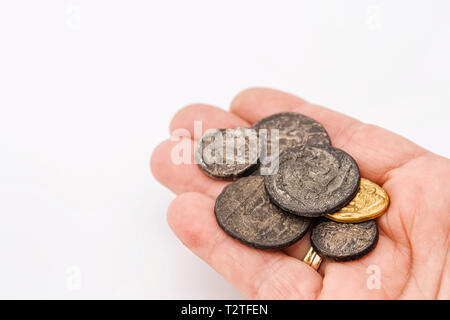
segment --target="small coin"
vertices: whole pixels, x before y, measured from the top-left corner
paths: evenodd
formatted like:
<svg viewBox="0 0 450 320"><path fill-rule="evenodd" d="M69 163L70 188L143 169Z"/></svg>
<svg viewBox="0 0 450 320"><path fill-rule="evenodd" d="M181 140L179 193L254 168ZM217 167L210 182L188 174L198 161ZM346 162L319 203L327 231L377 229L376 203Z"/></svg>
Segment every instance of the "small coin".
<svg viewBox="0 0 450 320"><path fill-rule="evenodd" d="M312 145L331 145L330 139L326 131L322 125L316 121L302 114L294 112L282 112L264 118L253 124L252 128L260 135L261 153L261 167L263 168L268 166L273 158L278 157L280 153L290 148L307 144ZM272 131L277 129L278 136ZM278 140L278 148L276 142ZM260 170L257 170L258 175Z"/></svg>
<svg viewBox="0 0 450 320"><path fill-rule="evenodd" d="M326 217L338 222L351 223L355 223L374 219L382 215L387 209L389 205L389 197L386 191L378 185L367 179L361 178L360 188L354 199L346 206L334 213L330 214L326 214Z"/></svg>
<svg viewBox="0 0 450 320"><path fill-rule="evenodd" d="M359 223L341 223L322 218L313 226L311 233L311 244L314 250L322 256L341 262L359 259L370 252L376 246L378 239L378 230L375 219Z"/></svg>
<svg viewBox="0 0 450 320"><path fill-rule="evenodd" d="M263 249L279 249L290 246L303 237L309 228L311 223L311 219L297 216L287 213L271 203L264 188L264 178L260 176L250 176L238 180L228 185L217 198L215 206L215 213L218 224L227 234L243 243L256 248Z"/></svg>
<svg viewBox="0 0 450 320"><path fill-rule="evenodd" d="M230 129L221 129L211 130L204 134L197 146L195 154L195 160L202 171L212 178L223 180L233 180L250 174L258 167L258 136L254 129L237 127Z"/></svg>
<svg viewBox="0 0 450 320"><path fill-rule="evenodd" d="M278 172L265 176L265 186L271 200L277 205L284 210L297 215L309 217L317 217L330 212L335 212L349 203L355 196L358 190L360 182L360 174L358 166L353 158L342 150L329 146L313 146L307 145L288 149L280 155Z"/></svg>

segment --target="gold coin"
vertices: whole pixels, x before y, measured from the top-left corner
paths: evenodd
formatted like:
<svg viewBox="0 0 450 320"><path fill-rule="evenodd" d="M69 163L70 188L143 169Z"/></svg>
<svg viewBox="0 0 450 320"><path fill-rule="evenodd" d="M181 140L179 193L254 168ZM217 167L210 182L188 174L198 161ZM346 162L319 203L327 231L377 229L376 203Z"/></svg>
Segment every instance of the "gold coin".
<svg viewBox="0 0 450 320"><path fill-rule="evenodd" d="M355 223L364 221L374 219L382 215L387 209L389 205L389 197L386 191L376 184L367 179L361 178L360 188L356 196L347 206L336 212L331 214L327 214L326 217L338 222L351 223Z"/></svg>

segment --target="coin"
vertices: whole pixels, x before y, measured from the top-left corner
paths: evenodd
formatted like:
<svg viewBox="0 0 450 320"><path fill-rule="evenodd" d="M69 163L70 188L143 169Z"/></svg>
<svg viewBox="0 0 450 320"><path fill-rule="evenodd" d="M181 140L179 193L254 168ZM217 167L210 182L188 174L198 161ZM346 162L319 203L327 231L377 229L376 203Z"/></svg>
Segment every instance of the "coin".
<svg viewBox="0 0 450 320"><path fill-rule="evenodd" d="M253 124L252 128L255 129L260 136L262 168L267 167L273 158L278 157L280 153L290 148L307 144L314 145L331 145L330 139L326 131L322 125L316 121L302 114L294 112L282 112L264 118ZM277 132L272 130L278 130ZM267 174L262 171L263 174Z"/></svg>
<svg viewBox="0 0 450 320"><path fill-rule="evenodd" d="M389 203L389 197L386 191L378 185L367 179L361 178L360 188L354 199L346 206L334 213L326 214L326 217L338 222L351 223L355 223L364 221L374 219L382 215L387 210Z"/></svg>
<svg viewBox="0 0 450 320"><path fill-rule="evenodd" d="M370 252L376 246L378 239L378 230L375 219L359 223L341 223L322 218L313 226L311 233L311 244L313 248L319 255L341 262L359 259Z"/></svg>
<svg viewBox="0 0 450 320"><path fill-rule="evenodd" d="M297 216L287 213L271 203L264 188L264 178L260 176L250 176L238 180L225 187L221 194L217 198L214 211L218 224L228 235L241 242L250 246L261 249L279 249L290 246L303 237L309 228L311 223L311 219Z"/></svg>
<svg viewBox="0 0 450 320"><path fill-rule="evenodd" d="M277 205L284 210L297 215L311 217L317 217L338 210L348 204L355 196L358 190L360 182L360 174L358 166L353 158L342 150L329 146L311 146L307 145L288 149L280 155L278 172L265 176L265 186L271 200Z"/></svg>
<svg viewBox="0 0 450 320"><path fill-rule="evenodd" d="M255 129L237 127L230 129L219 129L211 130L203 135L197 146L195 154L195 160L202 171L212 178L223 180L233 180L250 174L258 167L258 137Z"/></svg>

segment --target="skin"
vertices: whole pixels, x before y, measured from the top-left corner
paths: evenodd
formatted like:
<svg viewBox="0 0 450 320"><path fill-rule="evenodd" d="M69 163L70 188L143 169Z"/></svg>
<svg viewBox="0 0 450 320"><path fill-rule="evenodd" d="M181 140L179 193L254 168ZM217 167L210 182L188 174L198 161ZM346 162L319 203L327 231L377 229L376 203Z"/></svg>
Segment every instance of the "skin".
<svg viewBox="0 0 450 320"><path fill-rule="evenodd" d="M294 245L282 251L262 251L245 246L225 234L217 225L213 211L215 200L227 182L213 180L204 175L195 163L176 165L171 162L171 149L180 142L168 140L163 142L154 150L151 161L151 170L156 179L178 195L169 207L167 215L168 222L174 232L184 244L230 282L246 297L252 299L450 299L450 258L448 254L450 223L450 160L437 155L390 131L365 123L283 92L265 88L252 88L241 92L234 98L228 111L207 105L195 104L181 109L174 117L170 125L170 132L182 128L189 130L193 138L193 120L203 120L203 129L247 126L268 115L284 111L294 111L307 115L321 123L329 133L333 146L344 150L354 157L360 168L362 176L382 186L390 195L391 203L387 212L377 220L380 236L378 245L371 253L357 261L340 263L324 260L318 273L301 261L310 247L309 234ZM369 265L380 271L380 288L370 290L367 285L368 278L372 275L367 272Z"/></svg>

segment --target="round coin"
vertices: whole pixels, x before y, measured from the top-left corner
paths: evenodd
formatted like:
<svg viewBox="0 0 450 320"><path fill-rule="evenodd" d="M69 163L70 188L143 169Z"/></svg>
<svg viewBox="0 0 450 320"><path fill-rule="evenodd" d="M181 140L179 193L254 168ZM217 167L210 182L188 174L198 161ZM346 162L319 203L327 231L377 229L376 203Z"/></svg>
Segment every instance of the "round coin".
<svg viewBox="0 0 450 320"><path fill-rule="evenodd" d="M389 203L389 197L386 191L378 185L367 179L361 178L360 188L354 199L346 206L334 213L330 214L326 214L326 217L338 222L351 223L355 223L374 219L382 215L387 210Z"/></svg>
<svg viewBox="0 0 450 320"><path fill-rule="evenodd" d="M322 125L316 121L302 114L294 112L282 112L264 118L253 124L252 128L259 134L261 147L261 168L268 167L272 159L279 156L279 154L287 149L308 144L311 145L331 145L330 139L326 131ZM270 171L265 172L258 169L257 173L268 174Z"/></svg>
<svg viewBox="0 0 450 320"><path fill-rule="evenodd" d="M341 262L359 259L370 252L376 246L378 239L378 230L375 219L359 223L341 223L322 218L313 226L311 234L311 244L313 248L319 255Z"/></svg>
<svg viewBox="0 0 450 320"><path fill-rule="evenodd" d="M260 176L250 176L238 180L225 187L221 194L217 198L214 211L218 224L227 234L241 242L250 246L261 249L279 249L287 247L293 244L303 237L310 227L311 219L297 216L287 213L271 203L264 187L264 178Z"/></svg>
<svg viewBox="0 0 450 320"><path fill-rule="evenodd" d="M329 146L311 146L307 145L288 149L281 154L278 161L278 170L275 174L265 176L265 186L271 200L277 205L284 210L297 215L309 217L316 217L339 210L350 202L355 196L358 190L360 182L360 174L358 166L353 158L342 150Z"/></svg>
<svg viewBox="0 0 450 320"><path fill-rule="evenodd" d="M222 129L210 130L204 134L197 146L195 157L196 162L202 171L212 178L223 180L234 180L252 173L258 167L258 137L255 129L237 127L230 129Z"/></svg>

